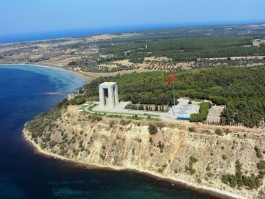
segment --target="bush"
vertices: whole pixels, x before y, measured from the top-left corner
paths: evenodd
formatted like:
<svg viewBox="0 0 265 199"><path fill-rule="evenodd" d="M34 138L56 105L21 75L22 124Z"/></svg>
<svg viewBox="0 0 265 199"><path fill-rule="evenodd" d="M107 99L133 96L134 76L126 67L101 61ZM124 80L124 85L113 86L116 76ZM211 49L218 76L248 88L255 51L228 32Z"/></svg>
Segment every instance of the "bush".
<svg viewBox="0 0 265 199"><path fill-rule="evenodd" d="M218 128L218 129L215 130L215 134L219 135L220 136L224 135L223 134L222 130Z"/></svg>
<svg viewBox="0 0 265 199"><path fill-rule="evenodd" d="M51 141L49 144L50 148L53 148L56 144L57 146L57 142L55 141Z"/></svg>
<svg viewBox="0 0 265 199"><path fill-rule="evenodd" d="M223 155L222 158L224 160L228 159L229 158L225 155Z"/></svg>
<svg viewBox="0 0 265 199"><path fill-rule="evenodd" d="M195 127L189 127L188 131L189 129L189 132L196 132L196 131Z"/></svg>
<svg viewBox="0 0 265 199"><path fill-rule="evenodd" d="M238 159L235 164L236 170L236 171L235 175L231 174L229 174L223 175L221 179L224 184L227 184L234 188L235 187L237 186L239 188L244 185L250 189L256 189L260 187L261 185L261 180L263 179L264 175L264 173L260 171L258 176L254 176L256 175L252 173L250 176L242 175L242 165ZM265 169L265 161L261 161L257 166Z"/></svg>
<svg viewBox="0 0 265 199"><path fill-rule="evenodd" d="M199 160L193 156L190 157L189 165L185 166L186 173L187 172L188 172L192 175L196 173L196 171L193 167L193 164L197 162Z"/></svg>
<svg viewBox="0 0 265 199"><path fill-rule="evenodd" d="M158 131L157 127L153 124L150 124L148 129L150 134L153 135L157 133Z"/></svg>
<svg viewBox="0 0 265 199"><path fill-rule="evenodd" d="M111 129L115 123L114 121L110 121L109 126Z"/></svg>
<svg viewBox="0 0 265 199"><path fill-rule="evenodd" d="M79 97L75 97L75 98L70 100L69 103L72 105L78 105L82 104L86 102L85 98L82 96L77 96Z"/></svg>
<svg viewBox="0 0 265 199"><path fill-rule="evenodd" d="M126 126L126 125L130 124L131 121L129 120L123 120L123 118L120 122L120 123L122 126Z"/></svg>
<svg viewBox="0 0 265 199"><path fill-rule="evenodd" d="M227 100L225 98L221 97L219 97L215 96L211 98L211 100L214 104L219 105L226 105L227 104Z"/></svg>
<svg viewBox="0 0 265 199"><path fill-rule="evenodd" d="M206 170L206 171L210 171L211 169L210 165L207 165Z"/></svg>
<svg viewBox="0 0 265 199"><path fill-rule="evenodd" d="M190 118L190 122L202 122L206 120L208 115L208 112L211 106L211 104L207 102L204 102L200 104L200 109L198 114L191 114Z"/></svg>
<svg viewBox="0 0 265 199"><path fill-rule="evenodd" d="M196 157L192 156L191 155L190 160L192 163L196 163L198 160Z"/></svg>
<svg viewBox="0 0 265 199"><path fill-rule="evenodd" d="M259 170L265 170L265 161L263 160L259 162L258 165L257 165Z"/></svg>
<svg viewBox="0 0 265 199"><path fill-rule="evenodd" d="M257 158L262 158L263 156L261 150L258 146L255 146L254 149L255 149Z"/></svg>
<svg viewBox="0 0 265 199"><path fill-rule="evenodd" d="M160 140L157 147L160 149L160 153L163 153L163 151L165 147L164 143L160 143L162 142Z"/></svg>
<svg viewBox="0 0 265 199"><path fill-rule="evenodd" d="M89 115L88 117L91 122L100 121L102 120L102 117L94 115Z"/></svg>

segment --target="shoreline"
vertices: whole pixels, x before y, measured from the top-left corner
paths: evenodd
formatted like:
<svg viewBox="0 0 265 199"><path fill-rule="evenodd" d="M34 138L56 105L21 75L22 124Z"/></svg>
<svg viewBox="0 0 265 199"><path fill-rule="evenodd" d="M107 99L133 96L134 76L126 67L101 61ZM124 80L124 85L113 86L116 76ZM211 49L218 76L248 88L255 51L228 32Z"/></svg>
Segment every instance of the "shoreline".
<svg viewBox="0 0 265 199"><path fill-rule="evenodd" d="M6 66L16 66L20 65L24 66L39 67L47 68L56 69L72 73L77 75L84 79L86 82L87 83L88 83L95 79L99 77L107 77L119 75L128 74L135 72L151 72L154 70L142 69L138 70L140 69L125 70L113 72L93 72L75 71L70 69L66 69L58 66L45 65L33 64L28 64L20 63L22 64L17 63L19 64L0 64L1 67L1 65Z"/></svg>
<svg viewBox="0 0 265 199"><path fill-rule="evenodd" d="M103 165L90 163L86 163L81 161L74 160L60 155L49 152L44 150L29 137L28 133L31 133L24 127L22 133L23 131L23 136L24 140L30 144L36 152L42 155L46 156L50 158L59 159L65 161L67 161L83 166L88 169L105 169L117 171L126 171L133 172L145 175L156 179L165 181L170 182L173 184L179 185L186 188L199 193L204 194L211 196L217 197L223 199L246 199L246 198L239 195L234 194L230 192L220 190L220 189L205 186L201 186L199 185L194 183L190 183L186 181L174 178L169 177L165 177L162 175L155 172L152 172L147 170L143 170L136 168L131 168L112 166Z"/></svg>
<svg viewBox="0 0 265 199"><path fill-rule="evenodd" d="M33 67L38 67L47 68L60 70L65 72L69 72L73 74L77 75L86 81L86 83L89 83L90 80L89 79L85 74L75 71L71 70L64 69L64 68L49 66L34 64L0 64L1 67L1 65L4 66L20 66L18 65Z"/></svg>

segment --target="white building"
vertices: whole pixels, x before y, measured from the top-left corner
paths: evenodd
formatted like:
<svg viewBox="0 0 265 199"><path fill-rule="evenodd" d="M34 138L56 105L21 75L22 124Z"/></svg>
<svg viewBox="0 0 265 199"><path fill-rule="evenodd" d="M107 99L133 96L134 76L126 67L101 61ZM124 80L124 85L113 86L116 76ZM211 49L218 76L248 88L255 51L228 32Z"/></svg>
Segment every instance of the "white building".
<svg viewBox="0 0 265 199"><path fill-rule="evenodd" d="M99 91L100 107L103 108L105 107L108 108L112 109L119 105L118 92L118 87L116 82L105 82L99 85Z"/></svg>

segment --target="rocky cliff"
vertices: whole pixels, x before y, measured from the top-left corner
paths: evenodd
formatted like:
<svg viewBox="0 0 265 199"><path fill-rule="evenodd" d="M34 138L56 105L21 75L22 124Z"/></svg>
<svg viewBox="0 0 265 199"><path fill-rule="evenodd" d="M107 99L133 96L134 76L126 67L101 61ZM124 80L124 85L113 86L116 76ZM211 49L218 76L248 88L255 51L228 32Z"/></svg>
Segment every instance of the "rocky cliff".
<svg viewBox="0 0 265 199"><path fill-rule="evenodd" d="M58 117L52 119L44 115L41 119L37 117L38 123L42 128L32 128L33 125L29 123L24 130L25 137L33 143L42 152L55 156L68 159L82 163L117 169L131 169L183 183L199 189L206 189L236 198L260 198L265 197L262 190L264 185L263 157L262 150L265 145L265 131L237 127L223 127L207 126L202 124L193 126L187 123L168 123L107 118L89 115L79 114L77 106L70 106L58 113ZM151 135L149 129L151 123L155 125L158 130L157 134Z"/></svg>

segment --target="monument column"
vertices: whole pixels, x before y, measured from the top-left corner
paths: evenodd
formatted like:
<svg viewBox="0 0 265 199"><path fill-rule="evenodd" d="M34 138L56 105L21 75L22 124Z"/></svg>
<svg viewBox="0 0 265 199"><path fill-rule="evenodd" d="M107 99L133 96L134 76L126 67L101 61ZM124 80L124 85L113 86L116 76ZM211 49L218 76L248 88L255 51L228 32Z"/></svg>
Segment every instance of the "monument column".
<svg viewBox="0 0 265 199"><path fill-rule="evenodd" d="M118 87L116 83L115 90L115 105L117 106L119 104L118 91Z"/></svg>
<svg viewBox="0 0 265 199"><path fill-rule="evenodd" d="M109 106L112 108L114 108L114 98L113 87L109 87L111 88L108 88L109 97L108 101L109 99Z"/></svg>
<svg viewBox="0 0 265 199"><path fill-rule="evenodd" d="M99 94L100 106L103 107L105 106L104 91L104 89L100 87L99 88Z"/></svg>

